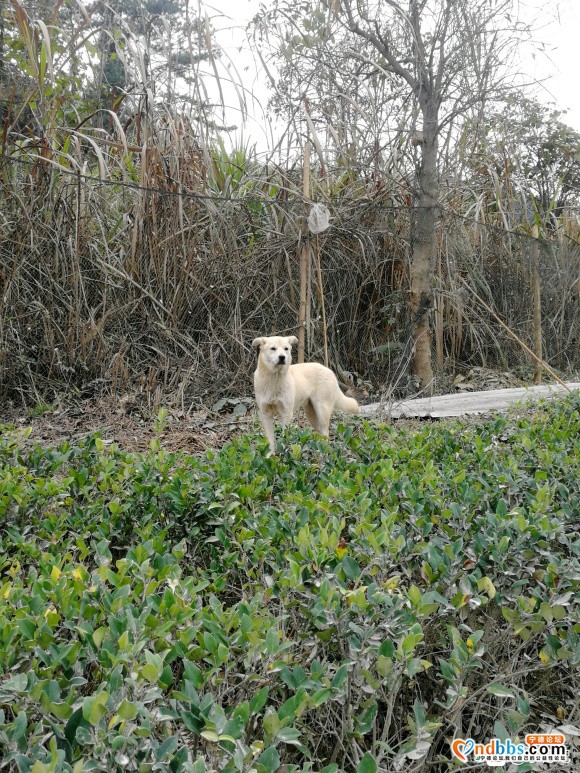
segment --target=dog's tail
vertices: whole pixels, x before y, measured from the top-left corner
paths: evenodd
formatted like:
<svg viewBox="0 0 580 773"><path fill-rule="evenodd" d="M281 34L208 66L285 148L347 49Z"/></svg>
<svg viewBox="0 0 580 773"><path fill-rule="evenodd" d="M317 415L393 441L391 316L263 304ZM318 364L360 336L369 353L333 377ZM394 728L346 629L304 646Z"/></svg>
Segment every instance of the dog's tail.
<svg viewBox="0 0 580 773"><path fill-rule="evenodd" d="M360 413L360 408L358 402L353 398L347 397L341 390L340 392L339 399L336 404L336 408L340 411L351 414L356 414Z"/></svg>

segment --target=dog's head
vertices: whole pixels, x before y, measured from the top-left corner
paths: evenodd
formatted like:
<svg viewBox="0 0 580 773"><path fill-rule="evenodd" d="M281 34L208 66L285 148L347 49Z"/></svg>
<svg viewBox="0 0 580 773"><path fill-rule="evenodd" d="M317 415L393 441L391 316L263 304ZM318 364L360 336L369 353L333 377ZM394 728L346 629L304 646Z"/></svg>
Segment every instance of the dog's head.
<svg viewBox="0 0 580 773"><path fill-rule="evenodd" d="M277 336L261 337L254 339L251 346L259 348L259 359L271 372L275 372L287 369L292 361L292 355L291 346L297 343L298 339L294 336L285 337Z"/></svg>

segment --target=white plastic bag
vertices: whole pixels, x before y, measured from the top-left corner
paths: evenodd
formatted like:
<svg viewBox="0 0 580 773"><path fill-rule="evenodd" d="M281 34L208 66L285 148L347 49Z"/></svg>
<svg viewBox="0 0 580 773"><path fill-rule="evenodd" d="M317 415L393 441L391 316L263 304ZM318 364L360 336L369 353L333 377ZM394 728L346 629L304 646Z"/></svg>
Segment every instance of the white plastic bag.
<svg viewBox="0 0 580 773"><path fill-rule="evenodd" d="M329 228L330 224L330 213L327 207L320 203L315 203L312 207L308 217L308 227L311 233L316 234L323 232Z"/></svg>

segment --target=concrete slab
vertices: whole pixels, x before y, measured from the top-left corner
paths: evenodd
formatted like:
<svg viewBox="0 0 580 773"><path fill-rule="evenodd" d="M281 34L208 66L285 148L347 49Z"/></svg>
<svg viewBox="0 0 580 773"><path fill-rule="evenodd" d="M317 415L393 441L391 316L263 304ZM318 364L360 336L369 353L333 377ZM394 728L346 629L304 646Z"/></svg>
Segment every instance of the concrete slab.
<svg viewBox="0 0 580 773"><path fill-rule="evenodd" d="M567 393L563 386L556 384L473 392L460 392L452 394L387 403L377 403L361 406L361 415L370 416L381 414L395 418L441 418L485 413L504 410L514 402L556 397ZM571 390L580 390L580 382L571 382L566 385Z"/></svg>

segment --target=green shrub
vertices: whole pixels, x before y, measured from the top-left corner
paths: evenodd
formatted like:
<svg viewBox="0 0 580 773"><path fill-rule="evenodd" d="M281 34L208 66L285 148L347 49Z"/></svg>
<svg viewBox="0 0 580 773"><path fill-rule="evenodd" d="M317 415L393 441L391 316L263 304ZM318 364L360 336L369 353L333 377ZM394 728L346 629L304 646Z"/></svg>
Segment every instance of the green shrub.
<svg viewBox="0 0 580 773"><path fill-rule="evenodd" d="M452 770L448 740L454 736L512 737L572 722L578 694L580 569L580 417L578 395L541 406L525 418L495 418L479 424L429 424L414 432L363 422L339 426L332 444L294 427L287 432L279 457L265 458L265 440L246 435L200 458L165 453L154 440L147 455L128 454L94 436L75 447L29 449L20 433L6 428L0 440L0 750L4 766L19 771L275 771L284 763L289 771L385 770L412 764L415 770Z"/></svg>

